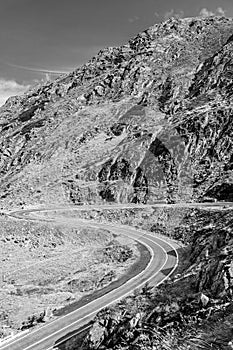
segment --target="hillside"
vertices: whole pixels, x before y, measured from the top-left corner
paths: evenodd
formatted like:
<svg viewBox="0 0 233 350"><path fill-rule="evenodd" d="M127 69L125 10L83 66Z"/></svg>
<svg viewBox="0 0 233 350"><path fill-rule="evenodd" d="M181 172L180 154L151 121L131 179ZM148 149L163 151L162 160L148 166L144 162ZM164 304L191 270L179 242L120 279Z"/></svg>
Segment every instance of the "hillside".
<svg viewBox="0 0 233 350"><path fill-rule="evenodd" d="M112 282L122 278L130 268L137 269L140 263L138 246L134 241L114 235L108 231L80 225L73 226L31 222L0 218L1 279L0 297L1 301L0 308L0 340L12 331L15 333L25 329L29 329L38 323L42 323L54 319L73 303L80 301L85 295L90 294L107 286Z"/></svg>
<svg viewBox="0 0 233 350"><path fill-rule="evenodd" d="M233 335L232 331L233 311L232 294L233 290L232 235L232 210L178 209L168 209L163 210L156 208L149 211L145 210L130 216L131 225L139 225L157 233L160 225L160 230L171 237L177 238L185 243L186 247L179 252L180 262L177 274L161 286L153 289L148 285L118 303L98 313L90 330L84 340L71 340L66 348L85 350L95 349L110 350L209 350L231 350L233 346ZM114 212L114 219L124 222L129 217L124 210L122 213ZM100 215L101 220L110 214L103 211Z"/></svg>
<svg viewBox="0 0 233 350"><path fill-rule="evenodd" d="M166 235L181 242L184 246L179 252L179 265L175 275L158 288L145 287L112 307L101 311L96 317L86 337L80 340L83 349L181 350L192 349L233 350L233 303L233 266L232 211L225 202L233 199L233 20L221 16L200 18L170 19L163 23L154 25L119 47L103 49L87 63L68 74L35 87L20 97L12 97L0 109L0 196L1 208L64 205L64 219L70 217L130 225L153 233ZM3 321L9 316L12 328L22 329L33 326L31 316L25 325L21 322L29 315L29 310L23 310L19 319L14 318L29 296L33 313L46 310L47 303L51 302L54 308L67 305L81 294L109 284L112 279L118 278L140 253L132 242L117 241L111 232L103 232L90 228L53 228L42 225L5 219L3 210L1 224L1 240L5 286L1 293L5 301L5 308L0 315ZM67 204L118 202L127 203L151 203L160 199L170 203L183 202L178 206L144 206L136 208L86 208L67 210ZM215 201L223 201L223 206L188 208L185 202ZM70 339L63 347L81 349L76 339ZM122 253L126 258L124 266L118 265ZM23 266L21 270L16 269L18 262Z"/></svg>
<svg viewBox="0 0 233 350"><path fill-rule="evenodd" d="M0 110L0 121L1 131L0 140L1 206L5 207L31 204L86 203L109 201L120 202L146 202L165 197L169 203L182 200L195 201L207 196L223 200L233 200L232 161L232 124L231 111L232 107L231 86L233 61L232 48L233 20L222 17L203 18L171 19L161 24L154 25L120 47L104 49L84 65L68 75L61 76L56 80L34 88L23 96L10 98Z"/></svg>

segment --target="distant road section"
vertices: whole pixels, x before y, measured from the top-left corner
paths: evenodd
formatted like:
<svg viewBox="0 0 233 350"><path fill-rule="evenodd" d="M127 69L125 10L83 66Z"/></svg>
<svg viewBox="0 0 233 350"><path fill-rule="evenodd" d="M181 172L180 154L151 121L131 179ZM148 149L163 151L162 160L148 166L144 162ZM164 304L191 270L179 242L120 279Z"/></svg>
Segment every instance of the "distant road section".
<svg viewBox="0 0 233 350"><path fill-rule="evenodd" d="M2 211L6 214L18 218L28 217L31 221L36 218L31 214L37 214L45 212L54 211L63 211L74 210L78 211L85 210L98 210L111 209L115 210L120 209L131 209L158 208L192 208L233 208L233 202L217 202L185 203L180 202L175 204L169 204L164 201L157 201L151 204L120 203L108 204L85 204L65 206L60 206L47 208L39 207L41 208L36 207L36 208L32 207L19 210L16 210L8 212Z"/></svg>
<svg viewBox="0 0 233 350"><path fill-rule="evenodd" d="M130 294L134 289L142 287L146 282L155 286L160 284L172 274L176 268L178 263L178 257L177 250L179 246L175 242L151 234L147 232L142 232L132 228L120 225L105 224L76 219L61 218L55 221L65 223L69 225L82 224L86 222L87 225L110 230L117 235L124 235L141 243L149 250L151 258L149 263L143 271L136 276L130 279L124 284L110 291L106 294L75 310L66 315L33 330L28 333L18 337L0 347L1 350L50 350L57 346L64 341L64 336L69 338L68 334L78 334L80 329L90 322L98 311L114 303ZM62 208L36 209L17 211L8 213L8 215L18 219L35 220L39 219L38 213L53 210L58 210L81 209L90 210L94 208L101 208L98 206L86 206ZM107 205L103 208L117 209L122 207L122 205ZM139 205L130 205L127 207L142 207ZM40 220L44 220L43 215Z"/></svg>

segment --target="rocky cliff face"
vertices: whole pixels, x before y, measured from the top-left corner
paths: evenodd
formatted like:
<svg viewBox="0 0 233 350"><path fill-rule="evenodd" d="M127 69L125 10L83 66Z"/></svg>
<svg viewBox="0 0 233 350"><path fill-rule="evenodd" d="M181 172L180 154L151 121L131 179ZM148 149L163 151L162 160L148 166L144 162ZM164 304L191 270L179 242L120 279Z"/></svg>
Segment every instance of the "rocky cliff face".
<svg viewBox="0 0 233 350"><path fill-rule="evenodd" d="M14 205L35 203L86 202L114 201L119 202L146 202L165 197L168 201L195 200L204 196L210 196L222 200L232 200L232 120L231 115L232 45L233 23L232 19L210 17L210 18L171 19L164 23L156 25L141 33L121 47L102 50L86 64L69 74L35 88L22 97L10 98L0 111L0 148L1 200L3 205Z"/></svg>
<svg viewBox="0 0 233 350"><path fill-rule="evenodd" d="M192 290L196 293L201 292L205 293L214 298L232 298L233 292L233 228L232 209L202 208L193 208L173 206L165 207L155 207L151 207L123 209L105 209L81 210L70 212L64 212L67 216L76 217L81 219L115 223L132 226L136 228L157 234L162 234L178 241L188 248L188 253L185 259L184 275L192 276Z"/></svg>
<svg viewBox="0 0 233 350"><path fill-rule="evenodd" d="M232 262L233 242L232 236L233 225L231 209L218 210L181 208L168 208L139 209L135 212L127 213L126 208L120 212L105 210L91 214L95 219L116 221L130 224L157 233L162 232L178 239L186 244L185 248L179 250L180 263L175 276L157 288L146 286L139 291L135 291L129 297L98 313L90 330L80 346L74 345L73 349L125 349L146 349L177 350L192 349L196 350L205 349L228 350L232 349L233 337L232 327L233 315L233 305L232 301L233 287L233 266ZM89 213L83 213L84 218Z"/></svg>

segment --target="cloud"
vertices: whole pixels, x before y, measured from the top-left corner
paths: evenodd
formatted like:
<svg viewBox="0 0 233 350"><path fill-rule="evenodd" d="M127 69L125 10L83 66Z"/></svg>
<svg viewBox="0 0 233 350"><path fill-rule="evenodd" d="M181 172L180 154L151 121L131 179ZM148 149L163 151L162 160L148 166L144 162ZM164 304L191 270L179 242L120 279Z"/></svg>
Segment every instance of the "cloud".
<svg viewBox="0 0 233 350"><path fill-rule="evenodd" d="M165 12L164 17L164 19L165 21L169 19L170 18L182 18L184 15L184 11L181 11L183 10L177 12L173 9L172 9L169 11Z"/></svg>
<svg viewBox="0 0 233 350"><path fill-rule="evenodd" d="M219 7L214 11L214 12L210 10L209 10L206 8L202 8L199 14L199 16L205 17L212 16L225 16L225 10L223 8Z"/></svg>
<svg viewBox="0 0 233 350"><path fill-rule="evenodd" d="M7 99L11 96L20 95L30 88L30 85L28 85L20 84L13 80L8 80L1 78L0 79L0 106L4 104Z"/></svg>
<svg viewBox="0 0 233 350"><path fill-rule="evenodd" d="M19 65L21 64L16 64L5 62L5 64L6 64L10 67L18 68L30 71L31 72L49 74L56 75L69 73L71 71L69 70L62 70L64 69L55 70L39 68L35 68L24 66Z"/></svg>
<svg viewBox="0 0 233 350"><path fill-rule="evenodd" d="M49 73L45 73L45 80L48 81L52 78L51 77Z"/></svg>
<svg viewBox="0 0 233 350"><path fill-rule="evenodd" d="M222 8L220 7L218 7L216 11L216 14L221 16L225 16L226 11Z"/></svg>
<svg viewBox="0 0 233 350"><path fill-rule="evenodd" d="M215 13L211 11L206 8L202 8L199 14L200 16L204 17L213 16L214 14Z"/></svg>
<svg viewBox="0 0 233 350"><path fill-rule="evenodd" d="M165 12L164 17L165 20L167 20L172 17L174 13L174 9L170 9L172 10Z"/></svg>
<svg viewBox="0 0 233 350"><path fill-rule="evenodd" d="M134 22L139 20L140 18L138 16L134 16L129 18L128 19L129 24L130 23L134 23Z"/></svg>
<svg viewBox="0 0 233 350"><path fill-rule="evenodd" d="M26 67L28 66L19 65L10 63L6 63L8 66L22 69L30 71L37 73L42 73L56 75L69 73L71 71L65 70L52 70L40 68Z"/></svg>

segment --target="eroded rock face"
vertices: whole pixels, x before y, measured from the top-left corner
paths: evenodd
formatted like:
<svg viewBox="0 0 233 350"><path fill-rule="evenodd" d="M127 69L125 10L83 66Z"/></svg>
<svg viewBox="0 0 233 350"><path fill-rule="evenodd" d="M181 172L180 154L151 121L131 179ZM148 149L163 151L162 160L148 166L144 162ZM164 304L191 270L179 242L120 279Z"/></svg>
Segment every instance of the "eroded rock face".
<svg viewBox="0 0 233 350"><path fill-rule="evenodd" d="M110 307L100 311L96 316L93 324L83 343L83 349L111 349L109 348L136 349L142 348L149 349L191 349L214 348L224 350L229 350L232 338L233 302L232 304L233 284L232 254L233 250L233 232L232 209L221 209L179 208L174 206L167 208L151 208L146 214L145 209L130 209L132 213L125 213L126 209L120 210L103 210L89 215L98 219L110 220L114 222L125 222L126 217L130 217L128 224L132 225L159 233L158 224L163 222L163 228L162 232L174 238L178 238L187 244L182 254L179 250L180 261L179 268L172 277L157 288L145 287L133 293L128 297ZM157 215L157 224L155 229L150 223L150 219L154 220ZM171 220L174 226L172 230L169 224L169 217L166 211L170 211ZM170 228L166 231L164 225ZM144 211L141 215L139 210Z"/></svg>
<svg viewBox="0 0 233 350"><path fill-rule="evenodd" d="M232 211L227 212L207 213L210 215L198 214L196 220L196 230L191 241L191 247L190 262L196 268L195 287L197 292L207 292L211 297L218 298L227 298L232 299L233 291L233 268L232 264L233 258L233 240ZM209 223L205 225L205 221Z"/></svg>
<svg viewBox="0 0 233 350"><path fill-rule="evenodd" d="M164 198L171 202L182 200L195 200L204 196L211 196L221 200L232 198L232 143L231 92L232 41L233 23L231 19L210 17L206 18L172 19L152 27L137 36L121 47L102 50L85 65L71 73L41 86L37 86L22 97L10 98L0 111L0 153L1 197L3 205L38 203L57 203L66 201L74 203L111 201L118 202L146 202Z"/></svg>

